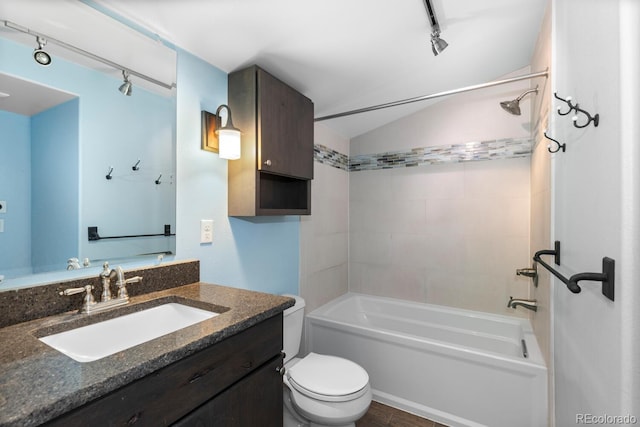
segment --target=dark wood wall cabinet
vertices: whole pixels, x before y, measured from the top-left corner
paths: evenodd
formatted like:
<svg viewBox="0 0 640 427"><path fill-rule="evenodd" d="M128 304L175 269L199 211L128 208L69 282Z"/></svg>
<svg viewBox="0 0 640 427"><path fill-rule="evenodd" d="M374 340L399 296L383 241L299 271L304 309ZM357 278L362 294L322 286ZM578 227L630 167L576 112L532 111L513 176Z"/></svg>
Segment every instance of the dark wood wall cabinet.
<svg viewBox="0 0 640 427"><path fill-rule="evenodd" d="M242 130L241 159L228 162L228 212L229 216L306 215L311 214L311 181L313 177L314 149L314 108L311 100L257 66L251 67L230 73L228 81L228 103L233 115L234 125Z"/></svg>
<svg viewBox="0 0 640 427"><path fill-rule="evenodd" d="M65 427L82 426L166 426L170 425L182 427L209 426L252 427L256 426L281 427L283 422L282 379L280 371L282 364L282 314L279 314L212 346L185 358L52 421L45 425Z"/></svg>

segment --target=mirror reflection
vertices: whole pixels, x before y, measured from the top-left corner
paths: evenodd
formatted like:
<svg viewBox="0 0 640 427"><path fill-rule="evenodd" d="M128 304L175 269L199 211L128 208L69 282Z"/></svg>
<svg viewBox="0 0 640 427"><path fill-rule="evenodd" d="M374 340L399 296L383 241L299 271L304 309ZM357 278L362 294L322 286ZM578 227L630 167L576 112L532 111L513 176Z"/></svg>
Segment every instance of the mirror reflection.
<svg viewBox="0 0 640 427"><path fill-rule="evenodd" d="M120 91L123 81L106 72L58 58L45 68L32 60L33 48L0 36L0 50L16 61L0 61L0 203L0 276L0 290L12 287L18 278L40 273L97 267L105 260L175 253L175 90L162 93L134 85L130 97Z"/></svg>

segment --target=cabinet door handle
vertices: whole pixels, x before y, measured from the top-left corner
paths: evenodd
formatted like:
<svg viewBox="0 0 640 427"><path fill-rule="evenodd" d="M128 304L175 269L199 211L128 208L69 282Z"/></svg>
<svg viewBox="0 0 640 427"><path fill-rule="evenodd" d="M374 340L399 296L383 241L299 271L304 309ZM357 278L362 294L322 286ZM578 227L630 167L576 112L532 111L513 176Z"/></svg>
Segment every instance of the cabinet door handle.
<svg viewBox="0 0 640 427"><path fill-rule="evenodd" d="M269 166L273 165L272 164L272 161L270 159L266 159L268 160L264 161L264 165Z"/></svg>
<svg viewBox="0 0 640 427"><path fill-rule="evenodd" d="M211 369L208 368L201 371L197 372L189 378L188 383L193 383L199 380L203 377L210 373L212 369Z"/></svg>

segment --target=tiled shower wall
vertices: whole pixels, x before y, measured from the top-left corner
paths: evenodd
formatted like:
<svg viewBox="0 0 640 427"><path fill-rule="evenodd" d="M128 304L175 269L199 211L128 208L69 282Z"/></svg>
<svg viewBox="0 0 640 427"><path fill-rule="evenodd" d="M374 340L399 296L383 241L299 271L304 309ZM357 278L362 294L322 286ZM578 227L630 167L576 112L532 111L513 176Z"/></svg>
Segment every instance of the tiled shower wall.
<svg viewBox="0 0 640 427"><path fill-rule="evenodd" d="M509 296L528 297L528 281L515 275L515 269L528 266L529 218L529 157L491 161L445 164L387 170L355 172L350 173L350 291L504 314L525 314L506 307Z"/></svg>
<svg viewBox="0 0 640 427"><path fill-rule="evenodd" d="M509 296L529 298L531 280L515 275L515 269L530 266L529 248L531 128L529 110L533 94L521 101L522 116L514 116L502 111L499 101L513 99L539 82L525 80L519 82L451 96L410 115L352 139L350 143L349 264L349 290L353 291L503 314L527 316L528 310L506 308ZM502 78L530 73L529 67L507 76L492 76Z"/></svg>
<svg viewBox="0 0 640 427"><path fill-rule="evenodd" d="M300 294L305 300L307 313L348 291L348 219L349 197L349 175L347 164L349 149L349 140L334 133L323 124L316 124L314 131L316 148L314 171L314 179L312 183L312 216L300 216Z"/></svg>
<svg viewBox="0 0 640 427"><path fill-rule="evenodd" d="M359 292L505 314L527 316L528 312L506 308L509 296L529 298L529 280L515 275L515 269L529 266L530 173L531 142L528 101L522 101L523 116L511 116L500 109L497 102L516 97L529 87L530 82L526 81L455 96L351 140L341 137L322 124L315 126L315 175L312 186L312 216L301 218L301 261L300 294L307 300L307 312L348 291ZM528 68L513 74L526 74Z"/></svg>

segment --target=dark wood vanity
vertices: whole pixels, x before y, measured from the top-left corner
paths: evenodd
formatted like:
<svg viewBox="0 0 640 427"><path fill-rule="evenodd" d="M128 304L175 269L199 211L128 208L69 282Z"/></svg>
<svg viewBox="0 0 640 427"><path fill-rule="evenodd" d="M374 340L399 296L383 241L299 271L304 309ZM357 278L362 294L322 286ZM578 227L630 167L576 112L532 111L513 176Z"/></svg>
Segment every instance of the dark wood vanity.
<svg viewBox="0 0 640 427"><path fill-rule="evenodd" d="M71 281L42 286L36 292L32 289L2 292L0 307L12 305L17 312L22 305L25 318L20 322L15 317L11 324L0 329L0 427L60 426L240 426L282 426L282 333L283 311L294 304L293 298L199 282L197 261L185 261L127 272L145 277L144 283L126 306L92 315L76 313L82 301L74 299L75 311L41 314L46 312L35 308L50 305L61 288L85 285L85 281ZM38 338L145 309L166 302L176 302L216 312L214 317L91 362L81 363L43 343ZM88 284L99 279L87 277ZM187 284L183 280L196 280Z"/></svg>
<svg viewBox="0 0 640 427"><path fill-rule="evenodd" d="M279 314L229 338L183 359L45 424L52 427L133 425L138 426L160 426L173 425L182 427L195 426L265 426L282 427L282 378L280 372L282 365L282 314Z"/></svg>

